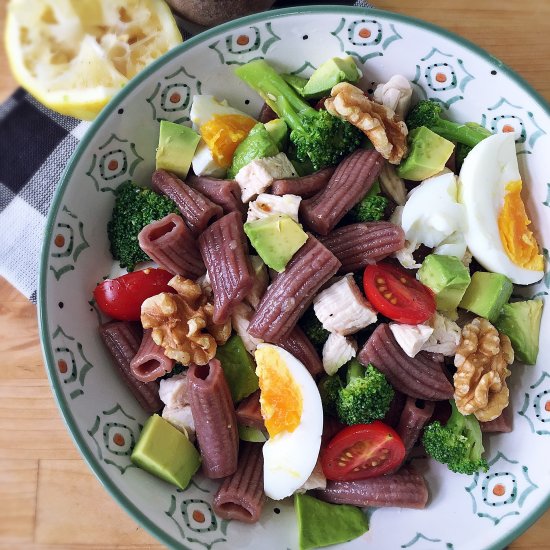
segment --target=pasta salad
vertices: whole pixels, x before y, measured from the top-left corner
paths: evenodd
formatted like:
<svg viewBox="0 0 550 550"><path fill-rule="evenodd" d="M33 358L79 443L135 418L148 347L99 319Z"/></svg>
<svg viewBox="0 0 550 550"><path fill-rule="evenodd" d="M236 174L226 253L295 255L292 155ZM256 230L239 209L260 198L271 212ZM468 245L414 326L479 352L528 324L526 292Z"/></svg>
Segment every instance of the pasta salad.
<svg viewBox="0 0 550 550"><path fill-rule="evenodd" d="M354 539L369 529L363 508L387 506L423 508L428 504L428 485L409 459L422 452L459 474L468 475L487 470L482 433L512 431L507 381L514 361L536 363L543 301L516 298L515 289L542 279L544 262L521 197L522 183L512 134L494 134L474 123L461 124L445 119L440 103L427 99L414 104L411 83L397 74L368 94L360 87L361 72L351 57L327 59L308 79L278 72L262 59L235 68L236 75L261 96L265 103L257 118L236 109L222 99L207 95L195 95L191 109L191 127L162 120L151 187L143 188L129 182L118 187L108 231L112 255L128 273L97 285L93 298L109 320L98 328L122 378L149 416L131 456L136 465L184 490L196 471L221 482L212 505L217 516L252 523L259 520L266 499L294 498L301 548L316 548Z"/></svg>

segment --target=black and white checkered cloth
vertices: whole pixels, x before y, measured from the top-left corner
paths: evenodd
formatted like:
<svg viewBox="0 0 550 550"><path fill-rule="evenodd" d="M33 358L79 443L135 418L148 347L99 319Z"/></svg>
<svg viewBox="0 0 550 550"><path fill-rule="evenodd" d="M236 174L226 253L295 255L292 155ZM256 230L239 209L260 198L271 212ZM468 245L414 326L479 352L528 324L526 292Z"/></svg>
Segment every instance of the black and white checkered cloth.
<svg viewBox="0 0 550 550"><path fill-rule="evenodd" d="M60 115L46 108L22 89L18 89L0 108L0 274L32 301L36 303L36 294L40 254L47 215L56 186L69 159L90 124L73 118ZM278 1L274 7L302 4L306 2ZM363 7L373 7L362 0L358 0L355 5Z"/></svg>

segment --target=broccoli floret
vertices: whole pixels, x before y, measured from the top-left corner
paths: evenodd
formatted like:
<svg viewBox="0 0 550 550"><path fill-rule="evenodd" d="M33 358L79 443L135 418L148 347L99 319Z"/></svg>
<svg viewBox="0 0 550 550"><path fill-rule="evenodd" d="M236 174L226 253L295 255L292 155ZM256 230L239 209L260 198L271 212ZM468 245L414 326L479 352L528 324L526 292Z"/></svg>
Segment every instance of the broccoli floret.
<svg viewBox="0 0 550 550"><path fill-rule="evenodd" d="M111 245L110 250L114 259L119 260L120 266L132 272L137 263L151 259L141 249L138 242L138 234L144 227L153 221L160 219L171 213L179 213L176 204L170 199L147 188L140 187L130 182L125 182L118 187L115 194L115 202L111 219L108 224L107 231Z"/></svg>
<svg viewBox="0 0 550 550"><path fill-rule="evenodd" d="M370 363L365 369L357 360L353 360L348 364L347 379L347 385L339 391L337 403L337 413L340 421L347 425L362 424L367 424L384 418L389 408L394 395L394 390L383 374Z"/></svg>
<svg viewBox="0 0 550 550"><path fill-rule="evenodd" d="M337 416L336 403L337 405L339 391L342 389L342 383L338 375L336 375L323 377L318 385L320 395L325 413L333 416Z"/></svg>
<svg viewBox="0 0 550 550"><path fill-rule="evenodd" d="M323 328L323 326L315 314L314 310L311 306L303 315L299 322L300 327L304 332L312 343L318 350L322 349L330 334L330 332Z"/></svg>
<svg viewBox="0 0 550 550"><path fill-rule="evenodd" d="M291 129L290 140L294 146L296 159L301 162L310 160L315 170L330 166L336 165L342 158L355 150L360 146L363 134L360 130L348 122L332 115L324 109L316 110L303 100L268 63L263 60L254 60L235 69L235 74L257 92L278 116L284 120Z"/></svg>
<svg viewBox="0 0 550 550"><path fill-rule="evenodd" d="M432 100L421 100L410 112L406 120L406 122L409 132L417 127L425 126L445 139L473 147L492 134L488 130L476 124L461 124L446 120L440 116L443 109L441 104Z"/></svg>
<svg viewBox="0 0 550 550"><path fill-rule="evenodd" d="M381 195L373 195L367 194L364 198L351 209L346 216L346 222L353 223L379 221L383 216L388 203L388 199Z"/></svg>
<svg viewBox="0 0 550 550"><path fill-rule="evenodd" d="M446 425L442 426L440 422L436 421L425 427L423 438L423 442L426 452L436 460L446 465L453 472L471 475L480 470L487 471L488 465L485 459L481 456L484 450L481 430L478 422L474 415L463 416L458 410L454 401L451 401L452 413Z"/></svg>
<svg viewBox="0 0 550 550"><path fill-rule="evenodd" d="M386 197L380 194L381 191L379 182L377 179L363 199L354 206L346 215L342 221L342 224L348 224L364 222L378 221L383 218L386 209L389 201Z"/></svg>

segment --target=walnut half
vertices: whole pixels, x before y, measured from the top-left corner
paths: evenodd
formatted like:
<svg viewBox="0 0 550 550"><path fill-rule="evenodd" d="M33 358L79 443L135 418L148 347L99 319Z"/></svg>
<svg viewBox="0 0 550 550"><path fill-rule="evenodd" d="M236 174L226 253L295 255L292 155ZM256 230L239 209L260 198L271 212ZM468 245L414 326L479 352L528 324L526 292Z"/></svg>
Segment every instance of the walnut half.
<svg viewBox="0 0 550 550"><path fill-rule="evenodd" d="M141 309L141 320L143 327L152 329L152 337L156 344L164 348L165 355L185 365L192 363L203 365L213 358L216 352L217 345L225 343L231 334L231 326L230 322L220 325L214 324L212 320L213 312L213 305L207 301L207 296L198 284L177 274L168 283L177 293L161 293L144 300Z"/></svg>
<svg viewBox="0 0 550 550"><path fill-rule="evenodd" d="M407 153L407 137L408 131L404 122L390 108L370 100L361 89L346 82L342 82L333 87L331 91L331 97L326 99L324 103L325 108L332 114L346 120L364 132L373 144L377 151L392 164L399 164L401 160Z"/></svg>
<svg viewBox="0 0 550 550"><path fill-rule="evenodd" d="M454 362L457 370L454 376L454 383L455 391L454 396L458 410L465 415L474 414L479 421L485 422L497 418L508 404L509 400L509 391L505 380L510 374L508 367L514 360L514 354L509 337L499 333L496 329L488 320L478 317L463 327L460 342L457 349Z"/></svg>

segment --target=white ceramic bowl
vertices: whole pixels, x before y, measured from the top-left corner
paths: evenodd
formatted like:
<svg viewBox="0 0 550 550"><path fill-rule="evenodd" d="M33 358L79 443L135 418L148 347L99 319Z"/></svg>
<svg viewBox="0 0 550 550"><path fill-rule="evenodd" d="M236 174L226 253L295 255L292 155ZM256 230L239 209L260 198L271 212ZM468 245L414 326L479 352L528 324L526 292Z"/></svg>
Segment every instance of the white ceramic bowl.
<svg viewBox="0 0 550 550"><path fill-rule="evenodd" d="M94 285L112 270L106 227L113 203L113 190L127 179L147 185L153 170L159 119L186 122L193 94L210 93L226 99L237 108L257 115L261 100L231 73L236 65L262 56L289 72L306 75L328 57L345 53L353 55L364 71L363 87L368 88L398 72L413 80L417 98L427 96L443 102L453 120L478 122L496 132L514 131L528 196L528 205L548 262L550 243L550 154L550 112L541 97L506 67L475 46L436 27L395 14L348 7L314 7L267 12L229 23L190 39L143 71L106 107L83 138L58 187L49 216L42 255L39 296L41 335L50 380L66 423L83 456L111 494L142 525L168 546L190 548L297 549L296 527L291 503L269 501L258 524L251 526L215 518L210 503L215 484L198 478L183 492L132 466L129 455L146 417L125 386L119 381L97 333L98 313L90 304ZM530 525L548 507L550 491L550 374L550 343L543 337L537 366L514 366L511 378L514 432L487 437L486 455L491 466L488 474L456 475L431 460L416 460L416 466L426 475L430 489L430 502L425 510L378 509L371 512L371 531L345 548L399 549L500 549ZM523 289L526 296L546 295L550 286L549 273L541 284ZM550 334L550 313L546 307L541 334Z"/></svg>

